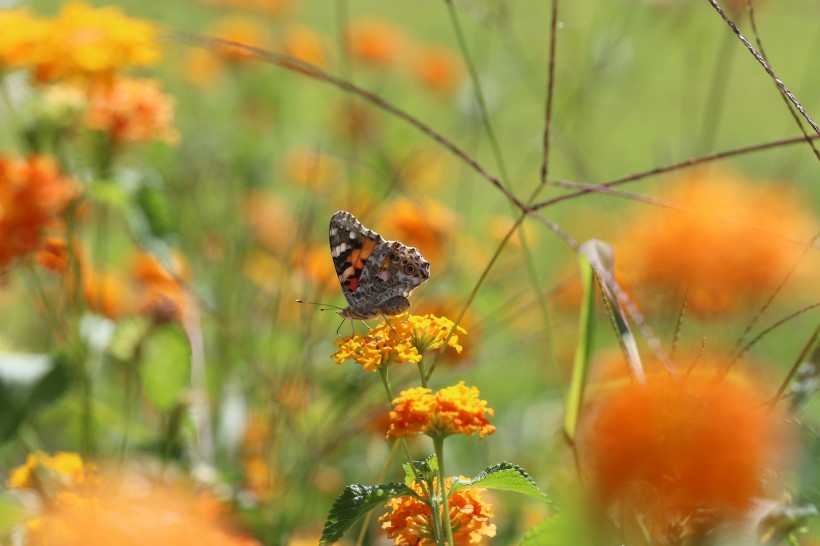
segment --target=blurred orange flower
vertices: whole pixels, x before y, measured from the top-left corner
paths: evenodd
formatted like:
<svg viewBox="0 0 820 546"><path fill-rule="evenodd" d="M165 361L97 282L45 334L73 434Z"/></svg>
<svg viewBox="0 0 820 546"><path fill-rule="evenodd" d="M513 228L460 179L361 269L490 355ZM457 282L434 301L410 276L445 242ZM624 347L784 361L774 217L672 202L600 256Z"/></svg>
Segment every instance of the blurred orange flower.
<svg viewBox="0 0 820 546"><path fill-rule="evenodd" d="M302 186L318 190L332 189L341 181L342 167L339 160L319 150L306 147L297 147L288 151L285 160L285 168L288 178Z"/></svg>
<svg viewBox="0 0 820 546"><path fill-rule="evenodd" d="M67 491L58 495L34 525L29 525L27 544L34 546L57 544L64 546L99 546L115 544L122 546L139 546L146 544L187 546L250 546L259 544L255 539L232 532L224 520L222 503L209 494L196 492L186 485L164 483L137 475L126 475L118 477L107 477L96 487Z"/></svg>
<svg viewBox="0 0 820 546"><path fill-rule="evenodd" d="M487 401L479 399L479 390L475 387L467 387L462 380L457 385L444 388L433 394L431 389L420 387L406 390L393 400L390 415L390 426L386 438L395 438L423 434L433 437L445 437L455 434L473 435L478 434L480 439L495 432L495 427L489 424L487 416L492 417L494 413L493 409L487 407Z"/></svg>
<svg viewBox="0 0 820 546"><path fill-rule="evenodd" d="M451 96L457 89L463 78L463 71L461 58L448 48L437 46L425 46L420 48L415 52L411 67L412 73L419 82L433 91L445 96Z"/></svg>
<svg viewBox="0 0 820 546"><path fill-rule="evenodd" d="M15 159L0 155L0 236L0 267L6 267L15 259L39 249L48 228L56 226L66 206L77 193L77 184L59 174L56 162L52 158L44 156L34 156L23 159Z"/></svg>
<svg viewBox="0 0 820 546"><path fill-rule="evenodd" d="M173 128L174 108L174 98L161 92L159 81L149 79L145 80L126 78L115 78L107 85L94 87L89 94L89 102L85 120L87 125L91 128L108 134L115 144L125 144L155 140L161 140L174 145L179 139L179 133Z"/></svg>
<svg viewBox="0 0 820 546"><path fill-rule="evenodd" d="M390 511L379 518L389 538L394 539L397 546L415 545L420 546L431 546L436 544L431 507L415 497L398 497L389 500L386 507ZM465 488L457 491L449 497L449 514L453 535L453 543L458 546L481 544L484 537L495 537L496 526L488 522L493 517L492 506L482 500L482 493L486 490L479 488ZM414 483L410 486L420 497L425 497L420 486ZM444 483L447 489L452 483L452 478L447 478Z"/></svg>
<svg viewBox="0 0 820 546"><path fill-rule="evenodd" d="M738 374L716 379L713 363L701 360L698 371L676 379L664 373L650 374L643 385L631 383L628 378L611 382L594 397L585 411L578 437L579 455L603 507L616 502L636 510L652 534L664 533L678 522L689 520L695 526L698 514L709 514L716 522L730 520L747 510L762 492L765 477L782 462L790 444L785 415L764 403L765 396L751 378Z"/></svg>
<svg viewBox="0 0 820 546"><path fill-rule="evenodd" d="M65 4L56 19L51 20L46 38L39 44L34 61L35 75L39 81L76 78L109 80L116 71L130 67L141 67L156 63L162 57L156 30L150 23L127 17L116 7L92 8L80 2L70 2Z"/></svg>
<svg viewBox="0 0 820 546"><path fill-rule="evenodd" d="M131 315L137 311L137 294L133 286L124 275L107 271L100 272L93 269L90 265L85 264L82 271L83 293L86 305L90 311L112 319L116 319Z"/></svg>
<svg viewBox="0 0 820 546"><path fill-rule="evenodd" d="M383 20L373 19L356 21L349 30L346 41L348 52L354 59L376 66L388 66L396 63L404 50L406 40L401 29Z"/></svg>
<svg viewBox="0 0 820 546"><path fill-rule="evenodd" d="M46 237L41 246L35 254L35 262L40 266L58 273L66 273L70 264L70 255L68 245L64 239L57 237Z"/></svg>
<svg viewBox="0 0 820 546"><path fill-rule="evenodd" d="M231 42L266 49L270 48L270 38L268 33L258 20L245 17L232 16L220 19L210 33L214 37ZM239 47L227 45L220 45L217 49L220 56L227 61L235 62L254 58L251 53Z"/></svg>
<svg viewBox="0 0 820 546"><path fill-rule="evenodd" d="M730 312L771 293L786 276L802 251L801 245L785 238L792 237L809 239L817 229L817 221L781 186L766 189L741 176L713 171L702 171L682 180L665 195L687 212L655 208L643 211L628 224L616 248L618 278L634 292L649 287L659 288L666 295L681 297L688 290L688 308L698 314L718 314Z"/></svg>
<svg viewBox="0 0 820 546"><path fill-rule="evenodd" d="M31 16L25 7L7 10L0 10L0 56L0 73L5 70L30 66L36 61L40 46L52 29L49 23L44 20Z"/></svg>
<svg viewBox="0 0 820 546"><path fill-rule="evenodd" d="M281 46L283 53L291 56L299 60L322 68L327 66L327 54L325 45L321 37L313 30L307 27L295 25L285 29L282 37Z"/></svg>
<svg viewBox="0 0 820 546"><path fill-rule="evenodd" d="M218 6L256 11L269 15L281 16L290 14L297 9L300 2L299 0L207 0L207 3Z"/></svg>
<svg viewBox="0 0 820 546"><path fill-rule="evenodd" d="M258 244L282 257L288 251L293 243L293 237L296 227L292 212L292 207L285 201L273 193L262 190L252 189L245 194L242 205L245 219Z"/></svg>
<svg viewBox="0 0 820 546"><path fill-rule="evenodd" d="M141 313L149 315L157 322L166 322L172 320L181 321L186 308L189 304L187 292L184 284L188 277L186 265L181 255L175 252L171 254L170 270L164 266L155 256L145 253L140 253L134 258L132 266L132 273L141 290L139 309Z"/></svg>
<svg viewBox="0 0 820 546"><path fill-rule="evenodd" d="M380 233L387 234L408 245L417 247L427 259L438 261L445 259L446 248L451 236L455 233L459 224L459 219L457 215L440 203L434 200L412 201L406 198L400 198L389 204L380 224Z"/></svg>

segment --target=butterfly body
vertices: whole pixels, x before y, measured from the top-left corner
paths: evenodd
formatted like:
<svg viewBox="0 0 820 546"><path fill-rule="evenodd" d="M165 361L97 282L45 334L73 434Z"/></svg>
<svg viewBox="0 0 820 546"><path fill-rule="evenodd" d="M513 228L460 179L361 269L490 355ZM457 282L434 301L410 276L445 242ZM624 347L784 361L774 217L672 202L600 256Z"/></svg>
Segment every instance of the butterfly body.
<svg viewBox="0 0 820 546"><path fill-rule="evenodd" d="M430 273L429 264L416 248L410 247L399 242L386 240L377 233L365 227L351 213L340 211L333 215L330 222L329 237L332 260L348 306L338 314L347 319L364 320L381 316L391 316L403 312L410 306L409 297L414 289L429 278Z"/></svg>

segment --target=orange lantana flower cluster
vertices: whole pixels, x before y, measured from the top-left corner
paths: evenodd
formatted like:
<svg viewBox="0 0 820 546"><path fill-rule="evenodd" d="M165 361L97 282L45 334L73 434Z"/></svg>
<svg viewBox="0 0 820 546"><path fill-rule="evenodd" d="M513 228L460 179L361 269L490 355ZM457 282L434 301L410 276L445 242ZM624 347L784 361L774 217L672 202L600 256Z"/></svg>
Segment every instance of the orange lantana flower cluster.
<svg viewBox="0 0 820 546"><path fill-rule="evenodd" d="M107 133L115 144L124 144L157 140L162 140L170 144L175 144L180 136L173 127L174 112L173 107L174 99L161 91L159 84L156 80L120 77L115 79L108 85L96 86L89 92L88 107L85 119L86 125L91 129Z"/></svg>
<svg viewBox="0 0 820 546"><path fill-rule="evenodd" d="M697 371L685 377L673 378L664 373L650 374L643 386L620 381L611 389L602 391L585 412L579 435L579 453L601 503L605 506L617 503L640 512L651 534L662 533L676 522L689 521L694 525L697 519L690 516L708 514L719 521L731 519L746 511L762 493L765 478L782 463L790 442L785 415L765 403L766 397L748 376L731 375L721 380L715 377L714 368L702 361L703 371Z"/></svg>
<svg viewBox="0 0 820 546"><path fill-rule="evenodd" d="M63 211L76 194L77 188L75 183L61 175L54 159L41 156L34 156L24 159L16 159L0 156L0 267L5 267L14 260L35 251L40 247L49 228L59 227Z"/></svg>
<svg viewBox="0 0 820 546"><path fill-rule="evenodd" d="M394 539L397 546L413 545L422 546L436 544L431 507L415 497L398 497L390 500L386 506L390 511L378 519L382 522L382 528L386 530L389 538ZM492 506L482 500L483 488L465 488L457 491L449 497L449 514L453 535L453 543L458 546L480 544L484 537L494 537L496 532L496 526L488 522L493 517ZM414 483L411 487L422 497L424 497L421 487ZM444 480L447 488L452 484L452 477Z"/></svg>
<svg viewBox="0 0 820 546"><path fill-rule="evenodd" d="M366 335L356 334L334 341L340 348L331 356L339 365L348 360L353 360L364 367L365 371L375 371L384 366L396 363L417 363L421 361L425 352L441 348L447 340L447 346L453 348L458 352L462 351L457 333L449 334L453 331L454 323L445 317L437 317L433 315L416 316L403 313L370 329ZM467 333L463 328L458 327L455 332Z"/></svg>
<svg viewBox="0 0 820 546"><path fill-rule="evenodd" d="M425 434L434 437L444 437L454 434L472 435L478 433L480 438L495 432L495 427L489 424L488 418L494 415L493 409L487 407L487 401L479 399L479 390L475 387L467 387L462 380L457 385L444 388L435 393L430 389L421 387L413 388L404 391L392 401L392 410L389 417L390 423L387 438L398 438L410 435Z"/></svg>

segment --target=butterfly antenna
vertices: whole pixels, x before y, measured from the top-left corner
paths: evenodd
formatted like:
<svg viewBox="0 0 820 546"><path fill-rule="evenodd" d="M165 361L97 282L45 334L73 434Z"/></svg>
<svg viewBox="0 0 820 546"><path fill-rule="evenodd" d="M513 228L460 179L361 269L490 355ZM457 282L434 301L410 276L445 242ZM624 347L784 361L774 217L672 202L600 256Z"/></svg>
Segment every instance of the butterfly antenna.
<svg viewBox="0 0 820 546"><path fill-rule="evenodd" d="M381 315L384 320L388 325L395 335L396 332L394 328L388 319L388 317L382 313L380 312Z"/></svg>
<svg viewBox="0 0 820 546"><path fill-rule="evenodd" d="M320 311L332 310L335 309L339 310L343 310L344 308L330 304L313 302L297 299L296 302L301 303L320 306Z"/></svg>

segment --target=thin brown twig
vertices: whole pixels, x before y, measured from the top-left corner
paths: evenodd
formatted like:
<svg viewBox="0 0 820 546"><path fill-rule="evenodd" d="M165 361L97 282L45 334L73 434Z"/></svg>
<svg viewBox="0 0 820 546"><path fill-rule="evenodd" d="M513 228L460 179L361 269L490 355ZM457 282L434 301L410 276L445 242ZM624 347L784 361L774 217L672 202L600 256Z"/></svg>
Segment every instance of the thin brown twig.
<svg viewBox="0 0 820 546"><path fill-rule="evenodd" d="M324 82L358 96L373 105L401 119L429 137L456 156L503 193L505 197L521 209L525 210L525 205L503 185L501 181L460 148L451 140L413 116L377 95L358 86L349 81L330 74L313 65L290 56L272 52L249 45L213 37L175 31L165 35L170 39L194 46L209 48L216 46L229 47L239 49L255 58L301 74L307 77Z"/></svg>
<svg viewBox="0 0 820 546"><path fill-rule="evenodd" d="M558 0L552 0L552 4L550 30L550 42L548 66L547 94L545 108L545 122L543 136L543 146L542 163L540 171L541 188L548 183L548 179L550 144L550 137L552 121L552 115L554 99L555 61L557 44ZM537 195L535 193L530 201L534 200Z"/></svg>
<svg viewBox="0 0 820 546"><path fill-rule="evenodd" d="M820 126L818 126L793 94L776 74L767 62L742 33L731 19L730 19L718 4L716 0L707 0L718 13L769 75L774 81L781 91L802 115L812 127L817 134L820 135Z"/></svg>
<svg viewBox="0 0 820 546"><path fill-rule="evenodd" d="M710 154L668 165L651 169L597 185L595 187L611 187L633 182L658 175L698 166L711 162L753 152L781 147L804 142L804 137L799 136L747 146ZM555 197L548 200L533 204L529 209L537 210L596 191L595 189L585 189L580 191ZM820 135L810 135L811 140L820 139Z"/></svg>
<svg viewBox="0 0 820 546"><path fill-rule="evenodd" d="M820 152L804 127L799 117L786 96L778 88L778 92L787 107L792 118L799 128L805 139L813 151L818 160L820 160ZM748 12L750 25L761 56L768 62L768 58L763 45L762 39L757 27L755 12L752 0L746 0L747 12Z"/></svg>

